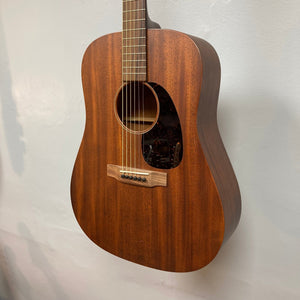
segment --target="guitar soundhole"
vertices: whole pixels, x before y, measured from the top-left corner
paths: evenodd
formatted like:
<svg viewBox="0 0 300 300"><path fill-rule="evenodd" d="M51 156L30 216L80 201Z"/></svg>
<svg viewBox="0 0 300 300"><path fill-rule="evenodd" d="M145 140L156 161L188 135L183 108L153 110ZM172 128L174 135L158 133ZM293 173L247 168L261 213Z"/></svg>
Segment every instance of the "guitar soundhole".
<svg viewBox="0 0 300 300"><path fill-rule="evenodd" d="M180 122L176 109L170 96L164 88L154 83L150 83L156 94L159 100L160 113L154 127L149 131L143 135L142 144L142 150L144 159L150 166L161 169L171 169L177 167L181 162L183 154L183 149L182 134Z"/></svg>
<svg viewBox="0 0 300 300"><path fill-rule="evenodd" d="M116 110L116 116L122 125L124 127L129 131L136 134L141 134L146 132L153 128L157 121L159 113L159 104L157 96L155 92L151 86L147 83L143 82L130 82L123 85L117 94L116 101L115 112Z"/></svg>

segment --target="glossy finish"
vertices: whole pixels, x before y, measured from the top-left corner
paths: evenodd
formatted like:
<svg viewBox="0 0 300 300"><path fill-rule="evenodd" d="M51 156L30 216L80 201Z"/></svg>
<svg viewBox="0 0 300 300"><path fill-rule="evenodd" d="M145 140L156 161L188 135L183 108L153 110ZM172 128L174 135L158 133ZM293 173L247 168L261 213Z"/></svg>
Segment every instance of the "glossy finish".
<svg viewBox="0 0 300 300"><path fill-rule="evenodd" d="M72 176L71 195L74 212L79 223L86 234L97 244L104 249L118 256L137 263L162 270L182 272L196 270L206 265L215 257L224 241L232 232L237 225L240 214L240 195L234 174L220 138L215 117L219 86L220 74L218 58L210 45L203 41L175 31L165 30L148 30L148 80L162 86L169 94L176 108L181 124L184 151L181 164L176 168L167 170L168 187L148 188L125 184L107 176L107 164L121 165L122 161L122 130L114 115L114 98L122 83L122 61L121 56L122 42L121 33L110 34L97 40L90 45L85 54L82 67L82 76L86 107L86 127ZM136 136L136 165L138 169L158 170L151 167L144 161L140 147L141 143L141 136Z"/></svg>

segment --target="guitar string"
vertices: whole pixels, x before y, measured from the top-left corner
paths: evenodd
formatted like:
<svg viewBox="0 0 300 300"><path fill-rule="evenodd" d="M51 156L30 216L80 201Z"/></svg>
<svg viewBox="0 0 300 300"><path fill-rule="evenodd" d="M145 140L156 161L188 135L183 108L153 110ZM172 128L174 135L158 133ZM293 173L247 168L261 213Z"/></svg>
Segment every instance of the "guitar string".
<svg viewBox="0 0 300 300"><path fill-rule="evenodd" d="M134 109L133 118L133 167L136 168L136 121L137 123L136 114L136 97L137 77L137 70L136 65L137 67L137 62L134 62L133 67L134 65L133 72L133 111ZM136 11L136 10L138 6L138 2L136 3L132 3L136 5L132 9L132 11L135 10L131 19L132 28L130 29L135 29L138 27L136 22L138 11ZM137 45L137 42L136 35L134 32L134 39L132 39L134 44L133 43L134 47L133 48L135 53L136 53L136 49L135 45ZM134 59L136 58L136 54L134 54ZM139 50L138 48L137 53Z"/></svg>
<svg viewBox="0 0 300 300"><path fill-rule="evenodd" d="M124 23L125 17L124 19L124 15L122 12L122 21L123 21L122 25L123 29L122 32L122 83L121 87L122 99L122 120L121 118L122 124L121 128L122 130L122 146L121 151L122 159L121 157L122 163L122 169L124 172L124 162L125 158L124 147L124 125L123 127L124 121L124 92L126 92L124 86L125 83L124 70L125 63L124 58L124 41L126 41L126 46L127 44L127 40L124 39ZM123 11L127 10L126 9L126 1L123 1Z"/></svg>
<svg viewBox="0 0 300 300"><path fill-rule="evenodd" d="M140 81L139 75L135 76L139 79L137 82L138 96L138 132L142 131L141 130L141 120L140 101L140 85L143 84ZM145 27L144 25L143 10L141 16L139 13L136 15L136 19L139 20L137 25L136 26L140 28L144 28ZM141 44L143 43L143 39L138 38L142 36L142 34L139 34L138 37L137 41L134 43L137 45L139 45L138 50L138 52L141 52ZM140 67L140 62L138 61L137 60L135 64L136 66L136 73L139 73ZM143 0L141 2L141 8L143 8ZM137 139L139 136L137 133L135 138ZM137 149L137 147L135 144L135 149ZM139 162L139 167L140 165L140 160ZM142 25L139 24L143 23L142 24ZM140 57L140 56L141 55L137 56ZM134 167L137 168L137 166Z"/></svg>
<svg viewBox="0 0 300 300"><path fill-rule="evenodd" d="M128 62L126 62L126 79L127 77L126 84L126 125L125 123L126 131L126 170L132 171L131 170L131 132L127 129L131 129L131 121L132 115L131 113L132 87L131 79L132 75L130 69L128 66ZM131 20L132 13L132 1L126 1L125 18L126 22L124 22L124 28L126 33L126 37L127 37L127 33L129 33L131 28L130 22L127 21ZM126 58L132 59L132 55L133 55L132 51L128 49L132 49L132 45L131 40L126 40L126 44L127 48L130 53ZM128 137L129 134L129 141L127 141ZM129 150L128 147L128 143L129 145ZM129 66L131 66L130 62ZM129 10L129 15L128 13Z"/></svg>
<svg viewBox="0 0 300 300"><path fill-rule="evenodd" d="M145 86L143 86L143 104L144 102L143 117L144 127L148 126L147 125L147 122L145 126ZM146 62L147 64L147 48L146 46L146 51L144 52L146 52L145 56ZM146 38L147 36L147 29L145 32ZM146 20L146 9L145 11L145 18ZM145 27L147 26L146 21L145 22ZM144 149L144 142L143 144L143 151ZM146 0L145 2L145 8L146 6ZM147 39L145 39L146 41L147 44Z"/></svg>
<svg viewBox="0 0 300 300"><path fill-rule="evenodd" d="M144 130L145 126L144 103L145 93L144 82L142 85L142 93L140 93L140 85L137 81L137 67L133 73L127 66L127 61L126 64L126 71L125 76L129 75L130 81L124 80L124 87L126 102L125 100L126 110L125 118L126 136L126 164L125 168L127 169L129 161L129 170L131 171L133 165L136 169L136 122L140 123L141 117L140 106L142 101L143 110L142 129ZM123 23L123 28L126 32L131 31L136 27L137 27L136 23L132 23L133 19L133 12L137 13L133 6L135 1L123 1L124 5L129 4L129 10L128 7L124 8L124 11L129 11L129 20L123 16L126 21ZM136 40L137 37L134 33L134 37L129 39L126 35L125 46L133 48L133 53L132 51L130 56L135 62L135 67L136 67L137 63L136 56L137 55L135 47L131 47L129 40L133 40L135 46L137 45ZM136 100L139 106L138 111L139 116L137 119L136 112ZM123 97L122 100L122 115L124 115L124 108ZM144 19L141 19L146 22L146 14L144 8ZM129 134L129 143L127 140L127 134ZM125 28L124 23L129 26ZM138 129L141 130L141 126L139 125ZM140 94L142 94L142 99L140 99ZM122 66L122 75L124 71ZM122 98L123 96L123 88L122 90ZM136 89L138 94L136 97ZM122 154L123 152L123 145L122 147ZM128 143L129 145L129 152L128 149ZM124 57L122 54L122 60ZM143 150L144 148L144 142L143 144ZM130 24L134 27L132 28ZM123 121L125 119L122 117ZM123 161L122 165L125 163ZM123 32L122 35L124 37ZM146 36L145 39L146 42ZM123 153L122 156L123 159Z"/></svg>
<svg viewBox="0 0 300 300"><path fill-rule="evenodd" d="M130 112L130 118L129 120L130 128L132 131L132 121L131 123L132 117L132 95L133 97L132 88L132 74L130 74L130 94L129 98ZM130 141L130 153L129 151L130 159L130 172L132 172L132 132L129 133ZM134 6L133 8L134 2L130 2L130 7L129 20L132 20L132 16L134 8ZM130 30L133 29L130 23L132 22L129 22L129 28ZM135 49L133 52L135 53ZM132 73L131 71L128 73Z"/></svg>
<svg viewBox="0 0 300 300"><path fill-rule="evenodd" d="M136 166L136 153L135 155L136 136L135 131L136 133L136 99L135 95L136 91L135 92L136 84L136 75L134 74L134 78L133 93L134 101L133 105L134 109L134 129L133 140L134 138L133 145L133 161L134 169ZM134 22L130 22L133 24L133 28L137 28L135 20ZM136 14L137 16L137 12L135 12L134 20L137 19ZM135 69L134 73L137 73L136 72L136 62L135 64ZM136 39L134 39L134 46L136 43ZM133 21L133 18L132 19Z"/></svg>
<svg viewBox="0 0 300 300"><path fill-rule="evenodd" d="M121 85L122 101L122 116L121 120L123 124L124 121L124 91L123 87L124 81L124 71L123 73L124 65L124 24L124 17L122 12L122 29L123 27L122 34L122 81ZM122 159L121 157L122 163L122 170L124 170L124 130L123 126L121 127L122 133L122 146L121 151ZM123 0L122 6L124 12L125 9L125 2Z"/></svg>
<svg viewBox="0 0 300 300"><path fill-rule="evenodd" d="M143 82L142 89L142 103L143 109L142 107L143 113L143 131L145 128L145 105L144 101L145 87ZM144 17L145 21L144 25L145 29L147 27L146 20L146 9L144 11ZM142 144L143 154L144 152L144 133L142 136ZM147 30L145 30L145 45L147 46ZM145 56L146 63L145 61L145 67L147 63L147 54ZM146 4L144 0L144 7L146 8ZM145 49L146 54L147 52L147 48L146 46ZM147 79L148 78L145 78L145 82Z"/></svg>
<svg viewBox="0 0 300 300"><path fill-rule="evenodd" d="M144 113L145 115L144 104L144 95L145 83L147 79L146 77L142 85L142 103L143 109L142 107L143 119L143 124L142 128L144 131L145 127L145 120ZM146 2L147 1L143 0L144 14L144 28L147 28L146 11ZM145 39L143 39L145 47L145 53L147 53L147 34L147 30L145 30ZM147 70L146 65L147 67L147 54L145 56L145 60L143 63L145 68L143 69ZM144 134L142 134L142 147L144 153ZM146 73L146 71L144 72Z"/></svg>
<svg viewBox="0 0 300 300"><path fill-rule="evenodd" d="M138 108L137 106L138 114L137 121L138 127L138 131L140 131L140 118L139 101L139 93L140 83L139 78L138 78L137 83L137 94ZM139 26L139 25L142 21L142 19L138 13L136 16L136 20L140 20L138 21L136 21L138 25L135 25L140 28L144 26ZM140 45L141 39L137 38L137 41L134 43L139 45L138 49L139 53L141 48ZM136 72L138 73L139 67L138 69L139 65L138 60L135 64L136 68ZM138 134L137 133L135 138L137 139ZM142 36L139 33L138 37ZM137 168L137 165L134 167ZM136 150L136 146L135 144L135 148ZM138 74L137 76L138 77Z"/></svg>
<svg viewBox="0 0 300 300"><path fill-rule="evenodd" d="M129 69L127 64L126 73L127 78L126 87L127 92L126 95L126 106L127 110L126 117L126 131L127 137L129 134L129 138L128 145L126 151L126 155L128 156L128 160L126 164L126 170L132 171L131 170L131 133L128 129L132 128L131 127L131 116L132 118L131 111L131 103L132 93L131 76L130 67ZM131 1L127 1L126 16L126 21L131 19L132 12ZM130 32L131 27L130 26L130 22L127 22L126 25L125 29L126 33ZM129 41L128 48L131 49L131 41ZM130 53L129 58L132 58L132 53ZM128 9L129 11L129 16L128 13Z"/></svg>
<svg viewBox="0 0 300 300"><path fill-rule="evenodd" d="M136 79L135 77L134 86L134 133L135 131L134 136L134 153L133 151L134 159L134 168L136 168L136 125L137 121L136 114L136 90L137 84Z"/></svg>
<svg viewBox="0 0 300 300"><path fill-rule="evenodd" d="M139 106L138 110L139 114L138 117L139 131L140 133L141 128L141 124L140 107L140 85L142 84L144 84L139 81L138 84L138 102ZM143 19L143 15L140 15L136 18L140 20L138 25L137 26L137 27L142 28L144 28ZM142 39L138 39L138 43L139 47L138 46L139 52L141 52L141 48L140 46L142 42ZM137 66L141 67L140 66L140 64L137 60L136 65ZM141 35L143 34L139 34L139 37L143 36ZM143 7L143 5L140 6ZM140 71L140 68L139 69ZM139 79L140 81L140 78Z"/></svg>
<svg viewBox="0 0 300 300"><path fill-rule="evenodd" d="M126 99L125 104L126 109L125 118L126 122L125 120L126 140L126 150L125 148L126 156L126 164L125 168L127 172L128 162L128 133L126 127L127 129L128 123L128 87L128 77L127 72L128 74L127 67L127 61L126 63L126 71L125 75L126 79L125 92ZM126 7L124 11L128 10L128 5L126 5ZM124 25L124 29L126 33L127 33L125 26ZM128 45L127 42L128 43L126 39L126 46ZM124 15L124 19L127 20L127 17L126 19ZM127 13L124 14L127 15ZM128 57L127 55L126 58ZM127 36L127 34L125 35Z"/></svg>

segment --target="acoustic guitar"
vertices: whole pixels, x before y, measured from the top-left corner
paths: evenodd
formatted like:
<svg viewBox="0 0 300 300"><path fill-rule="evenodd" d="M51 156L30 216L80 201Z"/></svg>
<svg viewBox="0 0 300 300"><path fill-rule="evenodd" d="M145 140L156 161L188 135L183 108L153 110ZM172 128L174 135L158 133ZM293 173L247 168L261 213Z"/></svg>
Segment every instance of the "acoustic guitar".
<svg viewBox="0 0 300 300"><path fill-rule="evenodd" d="M217 125L217 107L220 79L220 65L218 57L212 46L202 39L172 30L163 30L148 18L146 0L123 0L123 31L106 35L92 42L84 54L82 65L82 79L86 110L86 123L83 137L72 175L71 186L71 196L74 213L83 231L92 241L105 250L124 259L146 266L166 271L185 272L199 269L212 261L225 241L231 236L239 221L241 209L240 194L237 181L222 142Z"/></svg>

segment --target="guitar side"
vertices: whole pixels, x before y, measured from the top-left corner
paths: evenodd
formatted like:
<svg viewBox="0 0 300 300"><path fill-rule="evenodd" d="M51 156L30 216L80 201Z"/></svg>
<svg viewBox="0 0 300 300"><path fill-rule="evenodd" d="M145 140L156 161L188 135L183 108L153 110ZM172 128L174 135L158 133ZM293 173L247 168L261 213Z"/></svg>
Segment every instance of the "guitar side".
<svg viewBox="0 0 300 300"><path fill-rule="evenodd" d="M222 203L225 220L224 242L230 237L238 225L241 214L241 196L237 180L220 135L217 122L217 108L220 83L220 64L218 56L216 52L212 46L204 40L193 36L190 36L197 46L200 52L203 64L203 77L201 93L198 110L197 124L199 137L203 151L217 187Z"/></svg>
<svg viewBox="0 0 300 300"><path fill-rule="evenodd" d="M122 131L114 113L114 100L117 92L122 84L122 46L121 33L110 34L97 40L90 45L85 54L82 67L82 76L86 108L86 125L83 138L73 171L71 185L71 196L74 213L80 225L89 238L102 248L118 256L143 265L167 271L183 272L196 270L208 264L217 254L222 244L231 234L237 225L240 214L240 196L236 179L221 140L217 126L216 113L220 75L219 61L212 47L203 40L170 30L148 29L148 81L157 83L168 92L175 106L181 123L184 149L182 161L177 168L162 171L168 175L168 185L164 187L145 188L123 183L107 176L107 164L121 165L121 141ZM138 168L154 171L158 171L146 163L142 156L140 147L141 137L137 141Z"/></svg>

